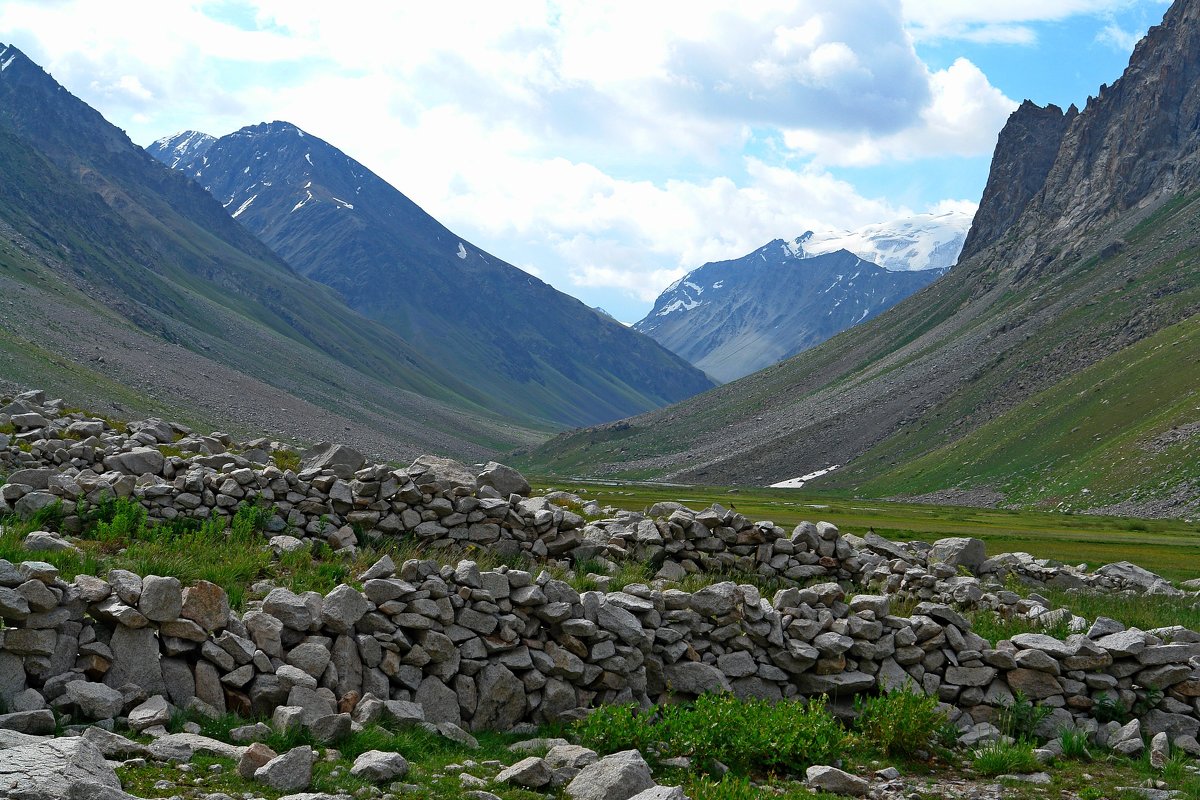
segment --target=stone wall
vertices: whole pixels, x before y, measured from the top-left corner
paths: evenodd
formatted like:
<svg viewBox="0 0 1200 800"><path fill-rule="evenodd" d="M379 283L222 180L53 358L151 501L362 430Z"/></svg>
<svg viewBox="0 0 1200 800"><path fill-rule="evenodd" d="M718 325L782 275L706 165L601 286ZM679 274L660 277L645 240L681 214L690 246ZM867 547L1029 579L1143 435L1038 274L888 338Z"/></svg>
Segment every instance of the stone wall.
<svg viewBox="0 0 1200 800"><path fill-rule="evenodd" d="M178 707L269 714L328 734L383 712L421 718L450 730L494 728L578 717L597 704L634 702L646 706L713 691L770 699L827 694L840 697L910 684L949 703L965 738L984 735L1016 690L1053 709L1045 732L1070 725L1109 735L1095 720L1098 702L1139 709L1150 732L1167 731L1190 748L1200 724L1200 636L1184 629L1129 631L1111 620L1088 621L1003 588L1006 577L1029 584L1182 594L1163 579L1129 564L1108 565L1092 572L1009 553L989 559L978 539L946 539L929 545L841 534L831 523L804 523L789 531L717 506L700 512L663 503L642 514L604 510L562 492L534 499L520 473L494 463L477 473L453 462L425 456L406 469L364 464L362 456L338 445L316 446L295 472L268 463L279 445L262 440L237 444L222 434L203 436L158 420L136 422L120 433L105 421L61 412L61 404L34 394L6 399L0 413L17 431L0 445L8 482L0 490L6 507L28 513L60 499L69 512L63 526L68 534L83 524L76 512L115 496L136 498L154 518L227 516L249 501L273 505L270 534L327 540L338 550L354 549L358 531L369 537L406 536L440 549L469 544L533 560L611 564L632 558L654 565L655 584L584 593L538 569L480 571L474 562L380 561L353 585L322 595L277 588L239 614L231 611L223 588L119 571L63 582L50 564L0 562L0 698L10 710L0 727L54 727L47 704L81 721L120 717L149 696L160 695ZM1029 633L994 647L973 632L963 613L980 609L1071 625L1078 632L1064 641ZM754 586L722 582L690 594L669 587L692 573L744 573L790 585L765 599ZM30 546L71 546L49 531L31 536ZM164 455L165 443L192 456ZM913 611L894 615L893 603L904 603Z"/></svg>

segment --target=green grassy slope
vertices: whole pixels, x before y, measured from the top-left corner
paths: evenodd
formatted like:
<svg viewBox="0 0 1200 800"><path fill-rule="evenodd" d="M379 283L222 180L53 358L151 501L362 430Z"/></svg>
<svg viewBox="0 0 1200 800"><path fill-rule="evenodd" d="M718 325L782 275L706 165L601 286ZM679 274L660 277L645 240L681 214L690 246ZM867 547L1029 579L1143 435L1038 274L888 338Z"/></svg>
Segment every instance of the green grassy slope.
<svg viewBox="0 0 1200 800"><path fill-rule="evenodd" d="M918 494L950 487L994 486L1013 503L1092 507L1132 500L1144 501L1173 493L1181 486L1190 485L1200 494L1200 317L1194 316L1105 359L1048 390L1034 396L956 442L932 450L894 470L865 480L858 490L869 495Z"/></svg>

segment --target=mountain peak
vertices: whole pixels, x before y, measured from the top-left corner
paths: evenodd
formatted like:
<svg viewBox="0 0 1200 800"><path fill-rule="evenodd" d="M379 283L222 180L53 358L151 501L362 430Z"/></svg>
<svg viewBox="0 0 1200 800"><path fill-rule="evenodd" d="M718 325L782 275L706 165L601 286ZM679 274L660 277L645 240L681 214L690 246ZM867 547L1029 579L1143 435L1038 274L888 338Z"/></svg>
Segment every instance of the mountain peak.
<svg viewBox="0 0 1200 800"><path fill-rule="evenodd" d="M160 138L147 148L150 153L171 168L175 168L181 163L188 163L201 157L217 139L209 134L193 130L186 130L166 137Z"/></svg>

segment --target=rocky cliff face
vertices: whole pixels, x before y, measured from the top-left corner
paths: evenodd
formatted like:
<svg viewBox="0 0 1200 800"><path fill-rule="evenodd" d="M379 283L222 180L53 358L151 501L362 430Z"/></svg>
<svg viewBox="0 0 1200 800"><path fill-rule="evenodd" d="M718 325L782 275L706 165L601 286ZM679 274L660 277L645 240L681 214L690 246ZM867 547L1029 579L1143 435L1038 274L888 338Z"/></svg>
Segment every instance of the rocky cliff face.
<svg viewBox="0 0 1200 800"><path fill-rule="evenodd" d="M987 187L963 253L964 260L985 250L1012 228L1019 233L1015 241L1035 235L1040 245L1020 248L1012 262L1018 265L1044 259L1032 255L1053 243L1074 245L1097 226L1139 206L1149 206L1200 187L1200 3L1175 2L1160 25L1152 28L1136 47L1125 73L1111 86L1102 86L1080 114L1073 107L1064 114L1055 106L1041 108L1027 101L1013 114L999 138Z"/></svg>
<svg viewBox="0 0 1200 800"><path fill-rule="evenodd" d="M1010 117L999 136L987 184L962 253L962 258L968 258L998 241L1018 219L1044 185L1047 175L1054 164L1065 132L1078 113L1074 106L1065 114L1058 106L1049 105L1044 108L1026 100Z"/></svg>

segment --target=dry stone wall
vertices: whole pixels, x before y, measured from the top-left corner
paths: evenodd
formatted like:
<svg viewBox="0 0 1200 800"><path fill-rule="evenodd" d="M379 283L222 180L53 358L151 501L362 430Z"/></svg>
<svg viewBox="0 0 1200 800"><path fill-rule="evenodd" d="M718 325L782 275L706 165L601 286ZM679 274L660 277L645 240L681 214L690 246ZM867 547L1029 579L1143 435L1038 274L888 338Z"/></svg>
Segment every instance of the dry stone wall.
<svg viewBox="0 0 1200 800"><path fill-rule="evenodd" d="M994 734L998 713L1019 692L1052 709L1044 733L1074 725L1105 740L1134 741L1127 729L1097 722L1097 705L1143 710L1138 724L1151 733L1164 731L1191 750L1200 727L1200 634L1180 628L1138 632L1110 620L1087 621L1002 588L1005 577L1036 585L1181 594L1163 579L1129 564L1106 565L1093 573L1010 553L989 559L978 539L947 539L928 545L845 535L829 523L804 523L789 531L717 506L698 512L673 503L593 520L601 510L561 493L533 499L520 473L494 463L477 472L428 456L403 469L369 464L348 448L326 445L310 450L298 471L267 464L275 444L263 441L235 444L223 435L199 436L179 426L149 419L118 433L105 421L61 412L61 405L35 393L6 400L0 409L15 432L0 444L8 481L0 488L6 507L25 514L60 500L74 512L113 496L136 498L156 518L227 516L247 501L273 504L272 534L325 539L339 549L355 547L356 535L413 537L439 549L468 544L548 560L649 561L657 570L655 584L583 593L547 572L412 560L398 565L385 558L363 575L325 595L276 589L236 614L220 586L122 572L65 581L46 562L0 563L0 699L7 709L0 726L38 733L54 727L53 707L78 722L126 718L137 728L157 725L174 707L271 715L278 725L304 725L326 739L383 715L433 725L446 734L578 717L597 704L631 702L646 706L714 691L771 699L828 694L839 700L863 692L909 685L946 701L966 741ZM1064 640L1028 633L993 646L973 632L964 614L979 609L1070 624L1078 632ZM752 584L718 583L689 594L669 586L689 574L732 571L792 584L767 599ZM71 546L54 531L31 535L30 546ZM165 455L158 447L167 442L192 456ZM67 534L82 521L72 513L64 522Z"/></svg>

